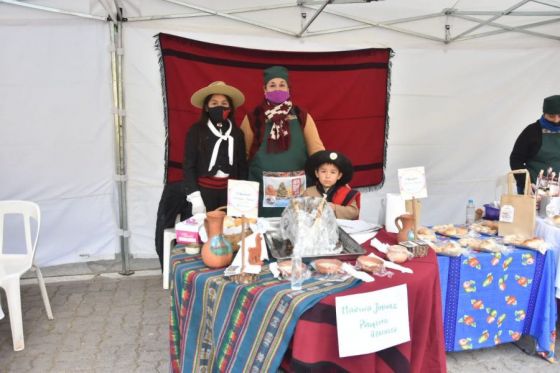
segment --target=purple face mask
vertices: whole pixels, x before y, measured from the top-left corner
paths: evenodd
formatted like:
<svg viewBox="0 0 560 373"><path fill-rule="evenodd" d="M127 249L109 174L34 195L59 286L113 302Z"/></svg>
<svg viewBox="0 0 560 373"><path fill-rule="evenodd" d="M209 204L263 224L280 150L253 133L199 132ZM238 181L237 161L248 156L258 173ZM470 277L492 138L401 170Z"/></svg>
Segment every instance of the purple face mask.
<svg viewBox="0 0 560 373"><path fill-rule="evenodd" d="M284 102L290 98L290 94L288 91L278 90L274 90L276 91L265 92L265 98L270 102L275 104L279 104Z"/></svg>

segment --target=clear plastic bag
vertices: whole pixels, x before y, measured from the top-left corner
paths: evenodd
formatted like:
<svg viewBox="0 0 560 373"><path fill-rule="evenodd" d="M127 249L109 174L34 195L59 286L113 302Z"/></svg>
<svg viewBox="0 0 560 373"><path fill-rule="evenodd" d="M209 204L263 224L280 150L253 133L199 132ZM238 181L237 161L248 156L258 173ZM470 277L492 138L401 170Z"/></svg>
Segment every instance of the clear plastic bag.
<svg viewBox="0 0 560 373"><path fill-rule="evenodd" d="M302 257L333 254L337 254L341 252L343 248L337 245L339 239L337 222L334 213L324 198L312 197L302 197L298 198L293 198L288 206L282 213L280 226L282 238L290 240L293 246L299 250Z"/></svg>

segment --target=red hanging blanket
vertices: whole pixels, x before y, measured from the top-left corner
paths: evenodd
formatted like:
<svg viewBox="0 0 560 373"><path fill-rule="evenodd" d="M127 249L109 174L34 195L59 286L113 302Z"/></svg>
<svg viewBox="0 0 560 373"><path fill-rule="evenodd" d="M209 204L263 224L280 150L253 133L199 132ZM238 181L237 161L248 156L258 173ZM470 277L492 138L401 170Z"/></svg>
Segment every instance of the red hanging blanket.
<svg viewBox="0 0 560 373"><path fill-rule="evenodd" d="M342 152L352 161L355 171L351 185L355 187L372 186L381 186L384 179L384 167L386 159L386 140L388 128L388 96L391 49L371 49L331 52L293 52L247 49L207 43L165 34L157 35L160 52L167 129L166 182L177 181L183 178L182 167L185 135L190 127L199 117L200 111L189 103L192 93L214 81L221 80L240 89L245 94L246 102L235 113L239 125L246 113L263 101L263 70L273 65L281 65L288 68L292 101L309 112L315 121L321 138L326 148Z"/></svg>

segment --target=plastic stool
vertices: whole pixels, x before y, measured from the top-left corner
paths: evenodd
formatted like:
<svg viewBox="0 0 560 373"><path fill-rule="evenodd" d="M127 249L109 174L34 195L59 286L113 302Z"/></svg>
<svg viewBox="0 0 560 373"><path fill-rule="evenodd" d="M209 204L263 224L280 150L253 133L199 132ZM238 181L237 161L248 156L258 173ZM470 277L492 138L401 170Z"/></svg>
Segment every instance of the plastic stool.
<svg viewBox="0 0 560 373"><path fill-rule="evenodd" d="M176 239L176 233L175 228L169 228L164 230L164 234L163 238L164 242L163 251L163 288L168 290L169 286L169 278L170 256L171 248L173 243Z"/></svg>

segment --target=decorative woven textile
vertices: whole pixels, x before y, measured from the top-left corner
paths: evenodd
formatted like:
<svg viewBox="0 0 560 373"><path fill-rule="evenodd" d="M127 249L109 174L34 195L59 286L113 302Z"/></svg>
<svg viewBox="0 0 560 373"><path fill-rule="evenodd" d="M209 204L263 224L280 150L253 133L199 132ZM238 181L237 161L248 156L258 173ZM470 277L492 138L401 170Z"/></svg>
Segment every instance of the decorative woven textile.
<svg viewBox="0 0 560 373"><path fill-rule="evenodd" d="M394 271L393 276L376 277L374 282L360 284L337 294L328 296L303 314L298 321L292 341L290 354L286 354L282 367L283 371L292 372L323 373L328 372L423 373L443 373L447 371L442 317L441 292L436 254L431 249L427 256L407 261L403 265L413 270L413 274ZM371 292L403 284L407 285L408 298L410 341L373 353L339 358L336 317L336 297ZM376 236L379 241L390 244L397 243L396 235L381 229ZM382 253L371 247L368 242L361 246L367 251L383 257Z"/></svg>
<svg viewBox="0 0 560 373"><path fill-rule="evenodd" d="M277 371L288 346L299 316L326 296L348 289L357 284L358 280L349 280L341 282L310 279L305 281L301 291L291 291L289 282L276 280L265 266L258 282L248 285L239 285L223 277L223 269L213 270L206 268L198 256L190 256L182 254L172 257L173 274L172 289L172 300L170 316L170 344L171 368L173 372L213 371L254 372Z"/></svg>
<svg viewBox="0 0 560 373"><path fill-rule="evenodd" d="M252 112L263 100L263 70L274 65L281 65L289 69L290 93L293 103L310 114L314 120L325 148L339 151L348 156L354 167L353 187L371 186L380 187L384 179L389 120L388 116L391 58L393 51L388 48L373 48L343 51L319 52L302 52L248 49L204 42L161 33L155 37L160 60L166 128L166 182L180 181L183 177L182 164L184 157L185 136L190 127L199 117L201 111L191 105L190 98L193 93L213 81L221 80L241 90L245 96L245 103L235 110L236 121L239 126L245 114Z"/></svg>

